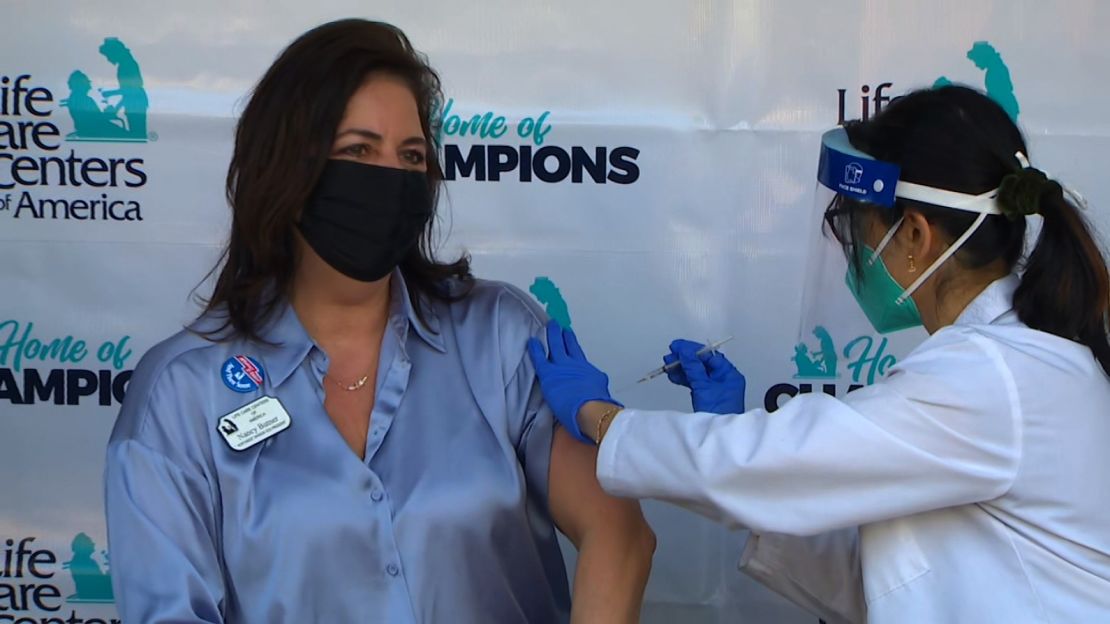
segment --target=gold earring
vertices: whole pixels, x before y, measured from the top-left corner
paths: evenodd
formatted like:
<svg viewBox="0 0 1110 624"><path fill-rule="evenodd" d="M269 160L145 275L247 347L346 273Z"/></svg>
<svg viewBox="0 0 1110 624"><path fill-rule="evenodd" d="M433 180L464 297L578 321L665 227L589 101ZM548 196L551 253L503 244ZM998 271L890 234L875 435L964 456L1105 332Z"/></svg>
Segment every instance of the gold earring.
<svg viewBox="0 0 1110 624"><path fill-rule="evenodd" d="M915 273L917 271L913 255L908 256L909 265L908 272L911 273Z"/></svg>

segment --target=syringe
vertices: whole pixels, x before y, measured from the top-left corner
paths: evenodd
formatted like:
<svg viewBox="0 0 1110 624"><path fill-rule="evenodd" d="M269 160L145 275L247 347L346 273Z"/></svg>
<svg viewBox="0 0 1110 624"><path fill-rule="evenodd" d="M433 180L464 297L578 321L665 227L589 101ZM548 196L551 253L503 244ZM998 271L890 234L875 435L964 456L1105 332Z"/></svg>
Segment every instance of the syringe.
<svg viewBox="0 0 1110 624"><path fill-rule="evenodd" d="M681 365L678 361L662 366L652 371L638 381L637 383L643 383L661 375ZM730 335L722 340L708 344L704 347L695 353L699 356L715 351L725 344L733 340L734 336Z"/></svg>

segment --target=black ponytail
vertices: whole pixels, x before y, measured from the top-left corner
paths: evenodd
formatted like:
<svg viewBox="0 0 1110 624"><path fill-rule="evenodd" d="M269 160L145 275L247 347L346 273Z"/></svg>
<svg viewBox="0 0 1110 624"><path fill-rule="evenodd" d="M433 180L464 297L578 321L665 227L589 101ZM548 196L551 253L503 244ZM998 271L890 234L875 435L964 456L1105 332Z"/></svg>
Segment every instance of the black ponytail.
<svg viewBox="0 0 1110 624"><path fill-rule="evenodd" d="M1000 193L999 202L1016 208L1023 201L1028 207L1031 195L1037 195L1035 207L1044 220L1036 245L1025 264L1021 283L1014 295L1014 307L1021 320L1030 327L1081 343L1088 346L1105 371L1110 375L1110 344L1107 339L1107 319L1110 312L1110 279L1102 252L1083 216L1066 196L1060 184L1046 178L1038 188L1033 180L1024 198Z"/></svg>
<svg viewBox="0 0 1110 624"><path fill-rule="evenodd" d="M1110 344L1106 335L1110 309L1110 281L1104 257L1086 221L1058 183L1027 164L1025 138L1006 112L985 94L967 87L952 86L914 92L898 99L869 121L848 123L845 127L853 146L879 159L900 165L902 180L972 195L999 189L998 203L1004 215L990 215L952 258L963 269L976 270L998 262L1008 271L1024 270L1012 304L1022 322L1029 326L1088 346L1105 372L1110 375ZM975 214L899 199L892 209L877 210L857 202L835 202L827 216L835 234L848 249L858 247L866 220L878 217L889 228L911 207L953 240L963 234L977 218ZM1021 265L1028 216L1038 214L1044 219L1035 249Z"/></svg>

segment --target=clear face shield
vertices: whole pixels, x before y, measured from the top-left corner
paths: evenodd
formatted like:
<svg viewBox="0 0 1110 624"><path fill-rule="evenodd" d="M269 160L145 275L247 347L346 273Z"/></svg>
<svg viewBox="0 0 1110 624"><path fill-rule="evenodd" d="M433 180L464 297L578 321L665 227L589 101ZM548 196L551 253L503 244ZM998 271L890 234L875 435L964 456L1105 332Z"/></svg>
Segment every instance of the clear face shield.
<svg viewBox="0 0 1110 624"><path fill-rule="evenodd" d="M912 294L972 235L988 214L997 214L994 191L977 197L900 181L900 166L873 158L852 146L843 127L823 134L814 205L799 338L794 355L798 378L833 381L839 380L863 386L886 374L888 368L926 337ZM980 213L973 225L930 266L916 268L917 280L908 286L898 283L890 274L882 258L903 223L882 218L882 212L892 210L898 198Z"/></svg>

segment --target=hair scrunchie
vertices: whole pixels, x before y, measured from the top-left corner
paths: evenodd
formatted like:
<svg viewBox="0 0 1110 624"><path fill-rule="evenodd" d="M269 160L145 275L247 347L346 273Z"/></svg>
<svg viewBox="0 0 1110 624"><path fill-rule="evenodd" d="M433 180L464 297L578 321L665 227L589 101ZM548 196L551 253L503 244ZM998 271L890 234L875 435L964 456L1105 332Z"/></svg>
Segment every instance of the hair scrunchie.
<svg viewBox="0 0 1110 624"><path fill-rule="evenodd" d="M1044 197L1048 195L1062 193L1062 188L1059 183L1051 179L1041 170L1027 166L1004 177L1000 184L997 198L999 207L1006 216L1014 220L1041 213Z"/></svg>

